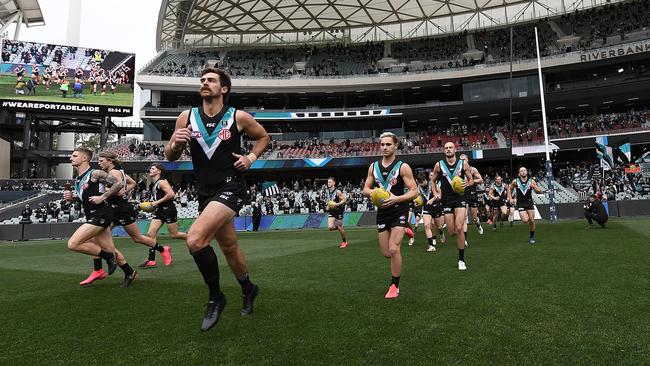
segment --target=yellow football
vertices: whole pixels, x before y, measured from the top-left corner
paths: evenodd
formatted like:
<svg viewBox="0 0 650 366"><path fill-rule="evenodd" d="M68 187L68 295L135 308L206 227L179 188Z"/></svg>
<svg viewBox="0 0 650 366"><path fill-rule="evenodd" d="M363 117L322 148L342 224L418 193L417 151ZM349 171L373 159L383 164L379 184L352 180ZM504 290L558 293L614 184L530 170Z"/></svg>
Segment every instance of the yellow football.
<svg viewBox="0 0 650 366"><path fill-rule="evenodd" d="M373 204L377 207L379 207L383 204L384 200L390 197L390 193L383 188L380 187L372 191L371 196L371 200Z"/></svg>
<svg viewBox="0 0 650 366"><path fill-rule="evenodd" d="M140 204L139 206L141 210L147 212L151 212L155 211L155 208L150 201L146 201L141 203Z"/></svg>
<svg viewBox="0 0 650 366"><path fill-rule="evenodd" d="M455 193L459 194L459 195L464 193L464 190L462 178L458 177L460 176L455 176L452 180L452 188Z"/></svg>
<svg viewBox="0 0 650 366"><path fill-rule="evenodd" d="M326 206L326 210L328 210L328 211L332 209L333 207L334 209L335 202L331 200L327 202Z"/></svg>
<svg viewBox="0 0 650 366"><path fill-rule="evenodd" d="M419 194L414 201L416 207L422 207L425 203L425 199L423 195L421 194Z"/></svg>

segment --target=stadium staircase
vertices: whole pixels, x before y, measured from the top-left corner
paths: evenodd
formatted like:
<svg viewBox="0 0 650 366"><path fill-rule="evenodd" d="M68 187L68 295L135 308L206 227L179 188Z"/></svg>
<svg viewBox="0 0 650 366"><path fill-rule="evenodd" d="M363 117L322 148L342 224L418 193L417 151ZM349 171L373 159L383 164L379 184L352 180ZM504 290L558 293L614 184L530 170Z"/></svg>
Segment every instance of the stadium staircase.
<svg viewBox="0 0 650 366"><path fill-rule="evenodd" d="M126 56L124 54L117 52L109 52L106 56L101 64L102 69L109 70L113 71L119 67L120 67L134 56L130 55Z"/></svg>
<svg viewBox="0 0 650 366"><path fill-rule="evenodd" d="M573 192L559 184L557 181L553 181L553 186L555 189L555 203L567 203L578 202L580 201L577 192L573 191ZM549 204L549 199L547 194L537 194L533 192L533 199L536 204ZM541 179L536 181L542 190L548 190L548 185L546 181Z"/></svg>
<svg viewBox="0 0 650 366"><path fill-rule="evenodd" d="M567 35L563 29L555 22L553 20L549 20L548 23L553 31L558 35L558 38L561 38L567 36Z"/></svg>
<svg viewBox="0 0 650 366"><path fill-rule="evenodd" d="M500 132L496 132L495 135L495 136L497 139L497 141L499 148L505 148L508 146L506 137Z"/></svg>
<svg viewBox="0 0 650 366"><path fill-rule="evenodd" d="M74 59L70 59L70 61L74 61L75 62L66 63L66 67L70 68L75 70L80 67L84 70L88 70L89 69L88 64L90 60L93 57L85 55L85 49L83 49L77 48L77 49L74 55Z"/></svg>
<svg viewBox="0 0 650 366"><path fill-rule="evenodd" d="M87 64L90 57L85 55L85 50L77 48L76 52L74 54L74 58L72 58L72 53L64 51L63 61L63 65L68 69L75 70L83 64Z"/></svg>

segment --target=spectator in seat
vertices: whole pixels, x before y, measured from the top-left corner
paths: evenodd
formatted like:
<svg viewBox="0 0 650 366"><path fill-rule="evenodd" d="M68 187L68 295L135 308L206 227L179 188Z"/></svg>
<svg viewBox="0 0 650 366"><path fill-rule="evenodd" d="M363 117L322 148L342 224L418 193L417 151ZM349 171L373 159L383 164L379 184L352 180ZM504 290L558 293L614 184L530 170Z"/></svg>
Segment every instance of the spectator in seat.
<svg viewBox="0 0 650 366"><path fill-rule="evenodd" d="M32 212L33 212L29 204L26 204L24 208L21 213L22 218L20 222L22 224L30 224L32 223L31 218Z"/></svg>

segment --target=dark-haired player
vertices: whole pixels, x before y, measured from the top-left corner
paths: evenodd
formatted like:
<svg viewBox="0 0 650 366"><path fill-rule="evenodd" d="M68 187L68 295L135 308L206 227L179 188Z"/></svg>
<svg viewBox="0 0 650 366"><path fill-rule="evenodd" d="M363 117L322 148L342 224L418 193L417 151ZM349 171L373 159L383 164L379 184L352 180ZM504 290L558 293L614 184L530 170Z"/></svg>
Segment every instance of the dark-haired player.
<svg viewBox="0 0 650 366"><path fill-rule="evenodd" d="M106 93L106 89L109 78L108 77L105 73L100 73L98 80L97 80L100 86L101 90L101 95L105 95Z"/></svg>
<svg viewBox="0 0 650 366"><path fill-rule="evenodd" d="M473 185L473 181L469 166L467 162L456 157L456 145L451 141L444 144L444 150L445 158L435 164L432 174L432 179L434 183L441 181L441 200L447 228L449 233L457 236L458 260L458 269L462 271L467 269L464 254L466 243L463 228L466 216L466 206L464 194L459 194L454 191L452 187L452 181L454 177L458 177L465 178L462 184L465 189Z"/></svg>
<svg viewBox="0 0 650 366"><path fill-rule="evenodd" d="M202 71L199 92L203 101L202 106L183 111L176 120L175 130L169 142L165 147L165 155L170 162L179 159L187 143L189 145L196 181L196 189L198 194L200 214L188 232L187 245L209 290L208 301L201 328L204 332L211 329L218 321L226 304L226 298L221 291L219 269L216 255L210 244L211 240L216 239L230 267L242 289L243 304L240 314L244 316L251 314L259 288L251 282L244 255L239 246L233 222L234 217L245 203L247 199L247 191L242 172L248 169L264 151L268 145L270 138L264 128L249 114L226 105L231 86L230 76L222 70L214 68L207 68ZM244 134L256 140L251 153L242 156L241 139Z"/></svg>
<svg viewBox="0 0 650 366"><path fill-rule="evenodd" d="M535 224L535 209L532 196L532 192L533 190L538 193L542 193L543 191L537 184L534 178L529 176L528 173L527 168L522 166L519 169L517 178L512 181L507 190L508 201L513 203L512 189L516 189L516 205L521 219L523 223L528 222L530 230L529 243L534 245L536 241L535 236L536 225Z"/></svg>
<svg viewBox="0 0 650 366"><path fill-rule="evenodd" d="M117 76L116 73L113 73L109 79L109 81L111 88L111 93L114 95L118 85L120 84L120 80Z"/></svg>
<svg viewBox="0 0 650 366"><path fill-rule="evenodd" d="M35 64L33 64L32 67L31 77L34 83L34 85L38 85L40 84L41 76L40 68Z"/></svg>
<svg viewBox="0 0 650 366"><path fill-rule="evenodd" d="M43 80L42 82L45 86L46 90L49 90L51 85L52 71L52 70L49 66L45 68L42 79Z"/></svg>
<svg viewBox="0 0 650 366"><path fill-rule="evenodd" d="M88 78L88 81L90 85L90 93L92 93L95 95L96 95L97 83L97 78L95 74L91 72L91 73Z"/></svg>
<svg viewBox="0 0 650 366"><path fill-rule="evenodd" d="M432 188L432 183L429 177L429 174L423 173L419 173L417 176L418 187L419 193L423 196L425 203L421 209L421 214L423 222L425 234L427 240L429 251L435 251L435 239L433 231L433 227L434 223L432 218L435 210L434 205L434 196Z"/></svg>
<svg viewBox="0 0 650 366"><path fill-rule="evenodd" d="M446 227L444 214L442 205L441 200L441 182L439 179L437 183L433 183L432 179L432 173L430 173L429 178L432 182L431 186L433 195L432 196L432 202L430 210L431 215L437 231L437 240L434 235L433 241L433 245L430 245L427 250L429 252L435 252L437 243L444 244L446 241L446 237L444 231L445 227Z"/></svg>
<svg viewBox="0 0 650 366"><path fill-rule="evenodd" d="M483 229L480 224L478 216L479 198L476 190L478 185L483 183L483 178L477 169L469 164L469 158L466 154L462 154L458 157L462 160L466 161L470 168L470 172L473 182L474 183L465 190L465 199L467 206L466 215L466 219L463 225L463 229L465 236L465 243L467 243L467 217L471 217L473 223L475 224L480 235L483 235Z"/></svg>
<svg viewBox="0 0 650 366"><path fill-rule="evenodd" d="M170 237L176 239L187 240L187 233L178 231L177 218L177 210L174 203L175 193L172 187L168 181L161 176L164 174L164 168L161 164L155 163L149 168L149 175L152 180L150 188L150 196L151 203L155 208L154 214L149 227L148 234L157 243L157 234L164 223L167 227ZM140 268L148 268L156 266L155 256L157 250L161 253L166 265L169 266L171 262L171 255L152 246L149 250L148 255L148 259L139 265Z"/></svg>
<svg viewBox="0 0 650 366"><path fill-rule="evenodd" d="M379 142L383 158L370 164L365 182L363 192L365 196L370 198L375 188L383 188L391 194L377 210L377 223L379 244L382 253L385 257L390 259L391 277L391 283L385 297L389 299L399 297L399 285L402 268L402 258L400 248L407 224L409 205L419 194L417 186L411 169L409 165L398 160L395 155L397 149L398 139L396 135L390 132L385 132L380 135Z"/></svg>
<svg viewBox="0 0 650 366"><path fill-rule="evenodd" d="M20 64L14 69L14 71L16 74L16 81L22 81L26 73L26 69L25 69L24 65Z"/></svg>
<svg viewBox="0 0 650 366"><path fill-rule="evenodd" d="M341 241L340 248L346 248L347 246L346 234L343 225L343 219L345 210L346 198L345 194L340 190L336 189L336 179L333 177L328 177L326 193L327 195L327 203L329 207L328 216L328 230L338 230L341 236Z"/></svg>
<svg viewBox="0 0 650 366"><path fill-rule="evenodd" d="M494 182L489 189L488 194L490 201L490 205L492 212L492 218L493 230L496 230L497 226L497 220L500 221L500 226L503 226L503 221L505 221L508 216L508 190L505 184L504 184L501 176L497 175Z"/></svg>

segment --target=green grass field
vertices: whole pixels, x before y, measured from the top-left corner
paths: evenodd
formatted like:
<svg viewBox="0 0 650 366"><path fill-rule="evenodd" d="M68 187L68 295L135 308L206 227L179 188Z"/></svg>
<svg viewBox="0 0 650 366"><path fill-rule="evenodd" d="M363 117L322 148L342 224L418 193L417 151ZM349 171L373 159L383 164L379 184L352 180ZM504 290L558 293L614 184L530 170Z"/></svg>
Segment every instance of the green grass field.
<svg viewBox="0 0 650 366"><path fill-rule="evenodd" d="M20 95L15 93L16 75L0 75L0 99L27 101L36 101L66 103L117 106L132 107L134 95L129 85L119 85L115 94L110 94L110 85L107 86L107 94L102 96L99 91L97 95L90 93L90 83L85 83L83 91L83 98L73 98L72 85L70 85L66 98L62 98L62 93L59 89L59 85L52 83L50 90L46 90L44 85L38 85L36 89L36 95ZM75 79L68 79L72 82Z"/></svg>
<svg viewBox="0 0 650 366"><path fill-rule="evenodd" d="M527 227L520 224L480 236L470 227L470 246L466 252L468 271L458 272L456 247L450 240L434 254L426 253L422 229L414 246L403 245L404 267L398 300L387 301L383 297L390 281L389 262L380 255L374 228L350 229L348 233L349 248L340 250L337 232L307 230L240 234L240 243L247 256L252 280L262 288L252 318L240 318L240 289L219 253L223 288L229 303L218 326L206 334L199 331L207 291L193 261L181 241L162 240L173 246L174 264L143 271L130 289L120 289L122 272L84 289L77 284L91 271L91 257L67 251L64 240L0 244L0 365L445 365L449 364L468 365L637 365L650 363L650 261L650 219L611 220L607 229L583 230L583 221L539 224L536 245L527 244ZM147 249L120 238L116 242L133 265L144 259Z"/></svg>

